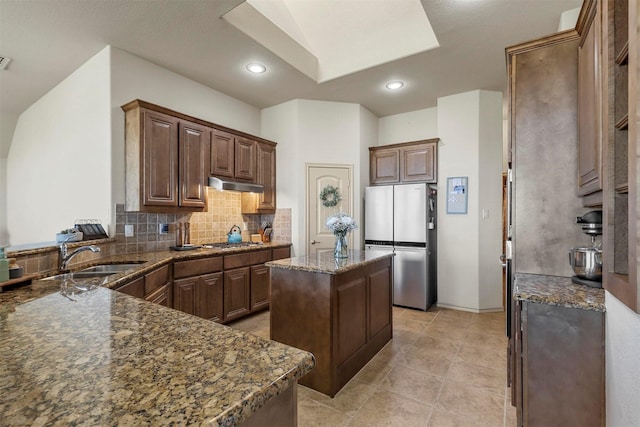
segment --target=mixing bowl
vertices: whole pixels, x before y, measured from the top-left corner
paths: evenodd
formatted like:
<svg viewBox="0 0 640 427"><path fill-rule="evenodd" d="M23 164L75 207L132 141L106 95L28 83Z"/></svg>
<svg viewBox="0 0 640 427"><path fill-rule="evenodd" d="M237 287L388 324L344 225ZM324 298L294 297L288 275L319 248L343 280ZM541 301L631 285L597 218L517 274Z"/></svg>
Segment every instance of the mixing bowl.
<svg viewBox="0 0 640 427"><path fill-rule="evenodd" d="M570 264L577 276L584 279L599 281L602 277L602 250L597 248L589 247L580 247L570 249L569 258Z"/></svg>

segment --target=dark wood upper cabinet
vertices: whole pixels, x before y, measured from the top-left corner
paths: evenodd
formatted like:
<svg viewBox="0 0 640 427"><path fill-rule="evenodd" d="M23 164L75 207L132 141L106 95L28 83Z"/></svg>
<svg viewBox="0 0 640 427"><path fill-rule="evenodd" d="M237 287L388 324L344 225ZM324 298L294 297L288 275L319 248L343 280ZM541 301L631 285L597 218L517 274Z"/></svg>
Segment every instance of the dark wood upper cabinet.
<svg viewBox="0 0 640 427"><path fill-rule="evenodd" d="M141 139L138 151L142 151L143 160L141 165L135 165L143 170L138 174L142 181L139 185L143 188L142 201L143 206L164 206L173 207L178 205L178 120L167 115L151 111L141 110L140 114L143 122ZM136 153L132 154L135 161Z"/></svg>
<svg viewBox="0 0 640 427"><path fill-rule="evenodd" d="M190 122L180 122L179 153L180 164L178 176L179 176L180 188L179 196L180 196L179 206L199 208L204 208L206 203L206 196L205 185L208 175L208 169L210 129L204 127Z"/></svg>
<svg viewBox="0 0 640 427"><path fill-rule="evenodd" d="M205 190L207 174L210 129L206 127L180 118L168 113L161 108L135 99L121 108L125 111L125 178L126 182L125 189L126 194L125 207L126 211L162 211L169 207L202 210L205 206Z"/></svg>
<svg viewBox="0 0 640 427"><path fill-rule="evenodd" d="M234 161L235 136L230 133L218 130L213 130L211 137L210 164L210 175L234 178L235 159Z"/></svg>
<svg viewBox="0 0 640 427"><path fill-rule="evenodd" d="M256 179L256 141L238 136L235 139L235 157L234 178L237 179L255 183Z"/></svg>
<svg viewBox="0 0 640 427"><path fill-rule="evenodd" d="M265 188L263 193L242 193L242 213L247 214L260 214L275 213L276 205L276 157L275 144L262 142L258 142L256 146L256 157L257 161L256 174L256 183L261 185Z"/></svg>
<svg viewBox="0 0 640 427"><path fill-rule="evenodd" d="M602 103L601 42L602 38L601 29L601 11L597 1L586 2L578 20L577 29L581 36L578 53L578 195L583 196L591 195L583 200L584 206L598 206L602 204L602 120L603 116Z"/></svg>
<svg viewBox="0 0 640 427"><path fill-rule="evenodd" d="M374 147L370 147L370 185L376 185L425 182L430 183L437 183L437 146L438 138L433 139Z"/></svg>

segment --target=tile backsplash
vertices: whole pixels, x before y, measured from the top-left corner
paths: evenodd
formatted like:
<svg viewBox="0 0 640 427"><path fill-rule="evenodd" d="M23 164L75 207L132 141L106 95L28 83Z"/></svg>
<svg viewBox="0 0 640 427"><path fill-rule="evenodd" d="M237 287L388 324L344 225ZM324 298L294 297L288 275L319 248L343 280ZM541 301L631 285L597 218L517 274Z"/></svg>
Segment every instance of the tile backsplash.
<svg viewBox="0 0 640 427"><path fill-rule="evenodd" d="M228 232L234 225L238 225L242 230L243 241L249 241L251 233L257 233L263 223L270 222L273 226L272 240L278 242L291 242L291 209L277 209L275 214L264 215L246 214L241 214L241 193L230 191L221 191L211 188L207 188L207 208L205 212L183 213L159 213L125 212L123 204L116 204L116 253L128 253L163 250L175 245L175 224L189 222L190 226L190 240L192 244L200 244L226 241ZM169 234L159 234L158 230L159 224L170 224ZM130 237L125 237L125 225L132 225L134 235Z"/></svg>

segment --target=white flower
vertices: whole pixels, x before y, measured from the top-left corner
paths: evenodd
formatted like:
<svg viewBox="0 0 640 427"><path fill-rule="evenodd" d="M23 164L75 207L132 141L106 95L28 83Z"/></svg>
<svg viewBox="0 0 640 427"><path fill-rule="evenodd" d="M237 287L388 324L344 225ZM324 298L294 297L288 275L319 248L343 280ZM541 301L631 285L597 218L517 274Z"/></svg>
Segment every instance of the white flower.
<svg viewBox="0 0 640 427"><path fill-rule="evenodd" d="M327 218L326 224L327 228L335 234L340 233L345 233L358 227L354 219L344 212L340 212Z"/></svg>

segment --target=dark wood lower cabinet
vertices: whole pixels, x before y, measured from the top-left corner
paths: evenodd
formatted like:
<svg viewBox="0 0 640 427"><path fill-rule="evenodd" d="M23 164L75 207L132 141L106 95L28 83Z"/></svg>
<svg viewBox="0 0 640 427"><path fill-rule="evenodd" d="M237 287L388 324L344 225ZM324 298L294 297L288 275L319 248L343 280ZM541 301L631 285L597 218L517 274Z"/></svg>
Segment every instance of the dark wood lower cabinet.
<svg viewBox="0 0 640 427"><path fill-rule="evenodd" d="M271 267L271 298L270 331L272 339L313 353L316 359L316 368L300 379L299 383L332 397L392 338L392 271L390 258L383 259L337 274L295 270Z"/></svg>
<svg viewBox="0 0 640 427"><path fill-rule="evenodd" d="M155 270L124 285L114 290L155 303L169 307L172 307L171 282L171 265L166 265Z"/></svg>
<svg viewBox="0 0 640 427"><path fill-rule="evenodd" d="M512 386L512 404L517 407L518 426L568 426L595 427L605 425L604 312L521 301L515 304L515 332L511 348L512 359L510 363Z"/></svg>
<svg viewBox="0 0 640 427"><path fill-rule="evenodd" d="M251 266L251 275L250 282L251 287L250 294L250 310L254 312L268 308L270 301L270 268L262 265Z"/></svg>
<svg viewBox="0 0 640 427"><path fill-rule="evenodd" d="M223 308L223 276L221 272L181 279L174 281L174 308L184 312L218 322L222 322L224 317Z"/></svg>
<svg viewBox="0 0 640 427"><path fill-rule="evenodd" d="M246 315L250 313L250 289L251 271L249 267L244 267L224 272L224 307L225 321L229 321Z"/></svg>

